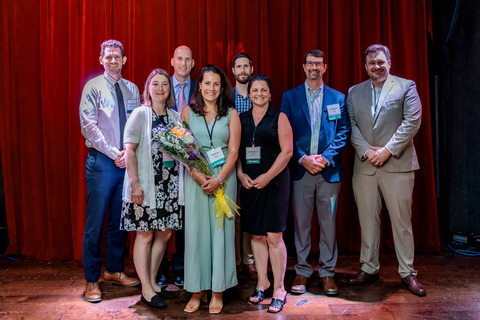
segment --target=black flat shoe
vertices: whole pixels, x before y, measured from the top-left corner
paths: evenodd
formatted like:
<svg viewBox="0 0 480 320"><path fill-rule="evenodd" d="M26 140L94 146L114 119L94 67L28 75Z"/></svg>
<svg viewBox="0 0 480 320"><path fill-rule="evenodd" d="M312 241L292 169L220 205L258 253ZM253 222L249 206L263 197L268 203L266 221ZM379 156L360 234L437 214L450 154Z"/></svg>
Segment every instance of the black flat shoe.
<svg viewBox="0 0 480 320"><path fill-rule="evenodd" d="M250 302L254 304L258 304L262 302L264 299L264 290L255 290L253 294L251 296L249 300ZM257 298L257 301L252 301L251 299L253 298Z"/></svg>
<svg viewBox="0 0 480 320"><path fill-rule="evenodd" d="M272 298L271 302L267 311L269 313L277 313L283 310L283 308L286 303L287 294L285 294L285 296L283 300L274 298ZM273 307L278 309L279 310L275 311L270 310L270 307Z"/></svg>
<svg viewBox="0 0 480 320"><path fill-rule="evenodd" d="M167 307L167 305L158 295L154 295L151 300L150 302L145 299L142 294L141 299L141 301L147 305L147 306L160 309L163 309Z"/></svg>
<svg viewBox="0 0 480 320"><path fill-rule="evenodd" d="M174 299L176 295L175 296L175 292L169 291L165 290L167 289L162 288L161 292L155 292L161 299L165 300Z"/></svg>

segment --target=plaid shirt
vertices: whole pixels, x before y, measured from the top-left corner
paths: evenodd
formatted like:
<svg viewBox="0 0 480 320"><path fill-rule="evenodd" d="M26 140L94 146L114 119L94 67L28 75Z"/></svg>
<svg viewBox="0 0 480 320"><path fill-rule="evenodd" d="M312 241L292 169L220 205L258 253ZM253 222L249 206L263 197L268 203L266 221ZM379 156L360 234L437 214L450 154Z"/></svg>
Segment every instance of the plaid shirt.
<svg viewBox="0 0 480 320"><path fill-rule="evenodd" d="M252 107L252 103L248 95L245 97L238 93L238 92L235 86L234 88L234 92L235 92L234 98L234 102L237 110L239 114L240 114L247 111Z"/></svg>

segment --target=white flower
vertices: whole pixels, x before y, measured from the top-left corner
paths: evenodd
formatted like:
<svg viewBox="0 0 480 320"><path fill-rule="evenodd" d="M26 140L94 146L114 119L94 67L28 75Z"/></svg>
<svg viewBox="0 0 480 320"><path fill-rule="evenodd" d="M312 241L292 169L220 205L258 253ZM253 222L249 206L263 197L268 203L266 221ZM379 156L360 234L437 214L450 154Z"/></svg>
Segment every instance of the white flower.
<svg viewBox="0 0 480 320"><path fill-rule="evenodd" d="M187 144L192 143L194 140L193 135L189 133L187 133L184 135L184 139Z"/></svg>

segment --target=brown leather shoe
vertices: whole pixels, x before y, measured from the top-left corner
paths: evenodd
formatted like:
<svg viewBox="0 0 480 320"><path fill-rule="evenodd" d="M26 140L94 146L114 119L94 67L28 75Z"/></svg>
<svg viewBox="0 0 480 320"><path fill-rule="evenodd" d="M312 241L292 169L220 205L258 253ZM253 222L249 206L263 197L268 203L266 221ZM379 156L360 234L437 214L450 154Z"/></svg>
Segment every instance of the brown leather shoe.
<svg viewBox="0 0 480 320"><path fill-rule="evenodd" d="M352 285L357 285L366 283L372 281L376 280L380 277L379 276L378 274L370 274L360 270L356 275L348 279L348 283Z"/></svg>
<svg viewBox="0 0 480 320"><path fill-rule="evenodd" d="M257 272L254 265L252 264L248 265L245 265L244 268L245 272L248 276L249 278L253 280L257 280L258 278Z"/></svg>
<svg viewBox="0 0 480 320"><path fill-rule="evenodd" d="M307 282L308 282L308 278L302 275L297 274L295 279L292 285L291 289L291 293L296 294L302 294L306 292Z"/></svg>
<svg viewBox="0 0 480 320"><path fill-rule="evenodd" d="M87 282L86 284L86 288L84 294L84 299L89 302L93 303L102 301L102 295L99 284L98 282Z"/></svg>
<svg viewBox="0 0 480 320"><path fill-rule="evenodd" d="M326 277L322 277L323 287L323 293L326 295L330 296L334 296L338 295L338 288L332 276L324 276Z"/></svg>
<svg viewBox="0 0 480 320"><path fill-rule="evenodd" d="M131 287L132 286L136 286L140 284L140 282L138 278L133 278L129 277L123 272L119 272L112 274L110 274L106 272L104 272L103 279L105 284L111 285L115 284L116 285L127 286Z"/></svg>
<svg viewBox="0 0 480 320"><path fill-rule="evenodd" d="M409 291L414 294L421 297L426 296L426 291L424 286L417 280L416 276L412 275L407 276L401 279L402 284L406 286Z"/></svg>

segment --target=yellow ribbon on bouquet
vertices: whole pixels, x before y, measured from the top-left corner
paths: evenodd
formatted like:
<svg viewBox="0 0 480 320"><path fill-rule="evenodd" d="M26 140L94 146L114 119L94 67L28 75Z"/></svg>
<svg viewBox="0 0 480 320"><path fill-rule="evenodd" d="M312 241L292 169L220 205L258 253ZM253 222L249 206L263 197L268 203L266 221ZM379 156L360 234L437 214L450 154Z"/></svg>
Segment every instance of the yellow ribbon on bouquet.
<svg viewBox="0 0 480 320"><path fill-rule="evenodd" d="M218 227L222 228L223 224L224 216L228 218L234 217L233 216L231 208L239 215L238 209L241 208L230 198L224 193L225 186L221 186L215 194L216 200L214 206L214 213L218 220Z"/></svg>

